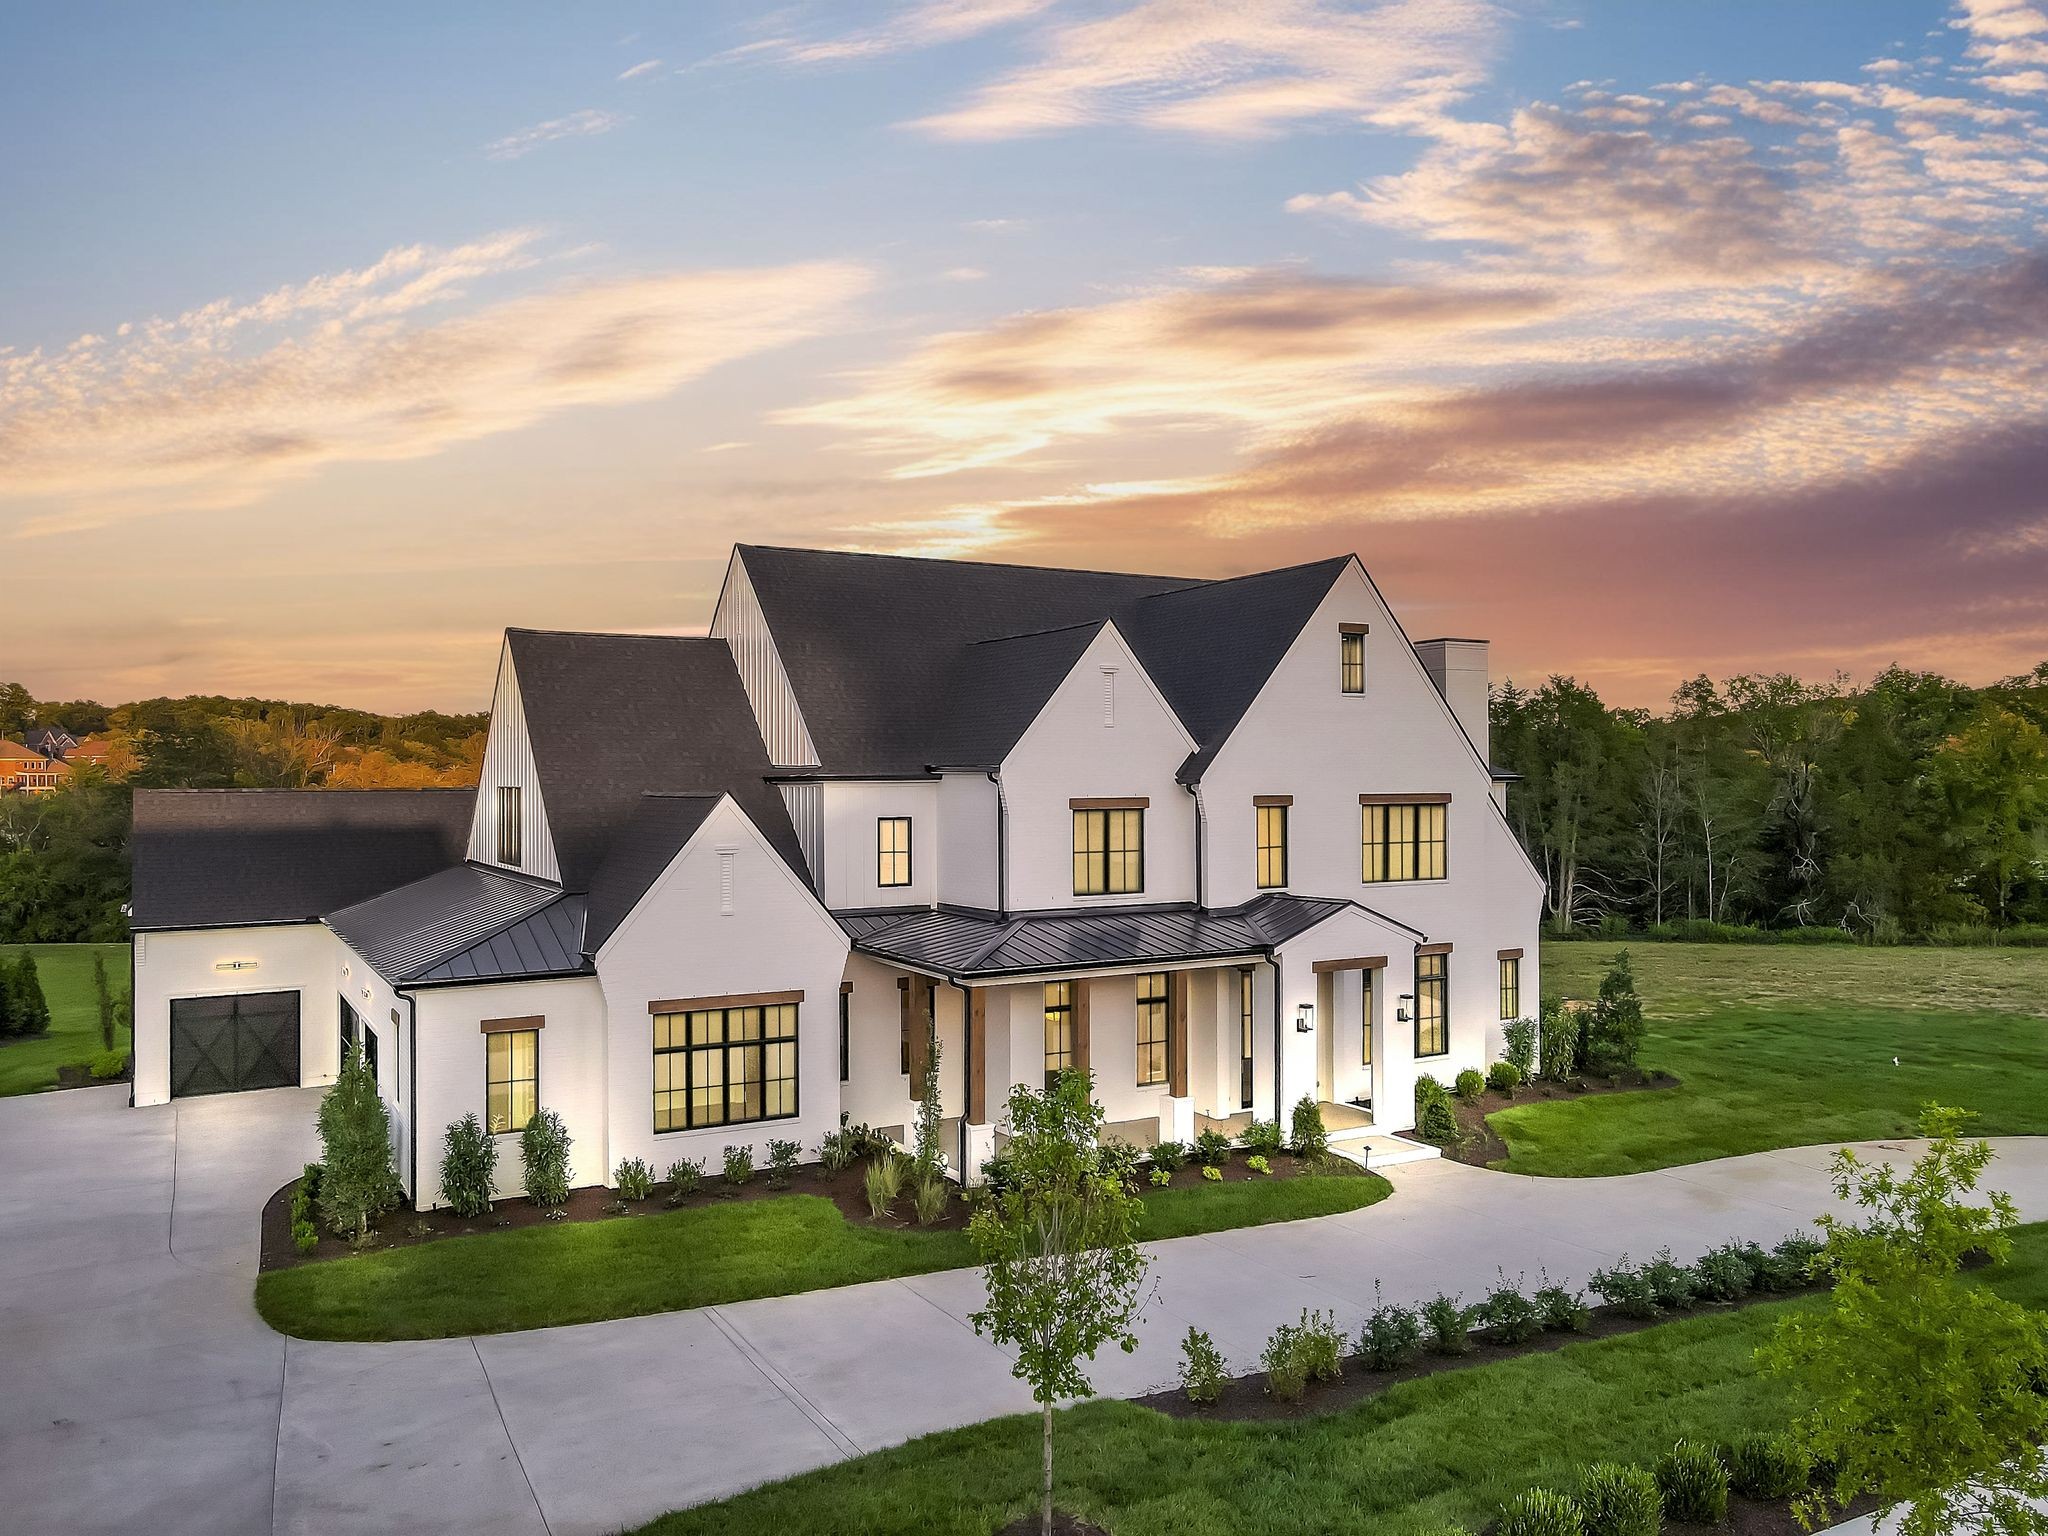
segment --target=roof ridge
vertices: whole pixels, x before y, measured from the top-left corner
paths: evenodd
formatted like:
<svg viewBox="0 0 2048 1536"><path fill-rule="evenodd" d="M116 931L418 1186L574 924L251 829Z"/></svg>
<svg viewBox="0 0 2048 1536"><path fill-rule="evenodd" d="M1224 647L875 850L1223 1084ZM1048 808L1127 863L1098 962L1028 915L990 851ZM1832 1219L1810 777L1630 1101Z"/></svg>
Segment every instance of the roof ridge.
<svg viewBox="0 0 2048 1536"><path fill-rule="evenodd" d="M1135 601L1142 602L1176 595L1193 590L1207 590L1263 577L1285 575L1329 565L1339 565L1347 563L1356 556L1348 554L1326 557L1285 566L1240 573L1234 576L1191 581L1188 585L1160 592L1145 594Z"/></svg>
<svg viewBox="0 0 2048 1536"><path fill-rule="evenodd" d="M722 638L705 634L673 634L624 631L597 631L539 628L524 626L508 625L503 632L507 635L516 634L559 638L641 640L664 642L708 641L721 645L727 644Z"/></svg>
<svg viewBox="0 0 2048 1536"><path fill-rule="evenodd" d="M875 560L902 560L928 565L971 566L985 568L1034 571L1053 574L1122 577L1146 580L1175 581L1199 584L1206 579L1166 573L1107 570L1089 567L1047 565L993 560L974 560L949 557L899 554L891 552L835 549L801 546L785 546L739 543L734 548L772 553L804 554Z"/></svg>
<svg viewBox="0 0 2048 1536"><path fill-rule="evenodd" d="M969 642L973 646L1029 638L1036 638L1078 630L1098 628L1115 622L1109 615L1041 629L1020 631L1000 635L988 636Z"/></svg>

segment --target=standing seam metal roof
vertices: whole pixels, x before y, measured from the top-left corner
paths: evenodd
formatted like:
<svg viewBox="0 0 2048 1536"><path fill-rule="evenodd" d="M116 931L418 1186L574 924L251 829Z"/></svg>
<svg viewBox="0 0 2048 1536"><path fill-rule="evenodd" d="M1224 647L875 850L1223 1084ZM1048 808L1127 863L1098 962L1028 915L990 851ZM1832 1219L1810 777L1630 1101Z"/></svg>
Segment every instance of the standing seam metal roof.
<svg viewBox="0 0 2048 1536"><path fill-rule="evenodd" d="M395 984L410 982L520 924L559 899L559 887L473 865L462 865L329 914L324 921L381 977Z"/></svg>

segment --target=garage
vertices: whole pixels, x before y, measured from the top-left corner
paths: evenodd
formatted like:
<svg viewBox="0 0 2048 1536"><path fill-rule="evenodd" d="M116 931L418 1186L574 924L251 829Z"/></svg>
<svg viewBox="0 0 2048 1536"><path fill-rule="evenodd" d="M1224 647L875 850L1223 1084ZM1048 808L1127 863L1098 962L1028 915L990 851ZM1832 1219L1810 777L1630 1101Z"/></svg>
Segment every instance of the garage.
<svg viewBox="0 0 2048 1536"><path fill-rule="evenodd" d="M175 999L170 1002L170 1090L172 1098L298 1085L300 1078L301 997L297 991Z"/></svg>

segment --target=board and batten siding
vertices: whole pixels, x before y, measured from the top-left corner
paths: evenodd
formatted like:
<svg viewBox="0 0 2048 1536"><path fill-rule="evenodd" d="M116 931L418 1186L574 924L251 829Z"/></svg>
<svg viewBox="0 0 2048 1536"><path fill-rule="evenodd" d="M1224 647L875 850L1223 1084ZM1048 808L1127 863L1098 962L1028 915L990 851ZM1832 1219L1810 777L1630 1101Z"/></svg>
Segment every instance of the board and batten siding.
<svg viewBox="0 0 2048 1536"><path fill-rule="evenodd" d="M741 556L735 551L708 633L727 643L756 718L771 762L778 767L817 767L818 757Z"/></svg>
<svg viewBox="0 0 2048 1536"><path fill-rule="evenodd" d="M498 867L513 867L546 880L559 881L560 873L547 819L509 643L502 651L468 852L469 860ZM496 788L515 785L521 792L521 862L516 866L505 866L499 861L496 833Z"/></svg>
<svg viewBox="0 0 2048 1536"><path fill-rule="evenodd" d="M815 886L824 890L825 819L824 786L817 782L804 783L786 783L779 786L790 818L808 865Z"/></svg>

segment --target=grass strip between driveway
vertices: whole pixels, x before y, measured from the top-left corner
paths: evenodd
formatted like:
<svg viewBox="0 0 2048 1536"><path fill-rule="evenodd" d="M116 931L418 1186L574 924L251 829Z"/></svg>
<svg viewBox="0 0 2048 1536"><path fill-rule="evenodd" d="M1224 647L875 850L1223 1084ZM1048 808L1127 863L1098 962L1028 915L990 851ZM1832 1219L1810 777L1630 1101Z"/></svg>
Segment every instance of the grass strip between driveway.
<svg viewBox="0 0 2048 1536"><path fill-rule="evenodd" d="M964 1232L872 1227L848 1221L829 1200L807 1194L466 1236L265 1273L256 1282L260 1315L277 1331L309 1339L367 1341L424 1339L547 1327L727 1303L968 1266L975 1261ZM1353 1172L1145 1192L1143 1239L1152 1240L1347 1211L1373 1204L1391 1191L1384 1178Z"/></svg>
<svg viewBox="0 0 2048 1536"><path fill-rule="evenodd" d="M1121 1401L1093 1402L1061 1413L1056 1436L1056 1499L1060 1506L1121 1536L1318 1536L1340 1531L1405 1536L1448 1520L1475 1531L1490 1523L1504 1499L1535 1485L1573 1487L1583 1466L1601 1460L1649 1463L1682 1436L1720 1443L1744 1432L1783 1429L1792 1410L1783 1384L1758 1375L1752 1353L1790 1309L1826 1306L1826 1296L1814 1295L1731 1311L1700 1313L1636 1333L1414 1380L1329 1416L1257 1423L1179 1420ZM737 1531L802 1531L808 1536L985 1536L1035 1505L1040 1441L1036 1417L1015 1416L921 1439L653 1521L634 1536L694 1536ZM2013 1263L1983 1276L2001 1293L2036 1308L2048 1306L2048 1223L2020 1228Z"/></svg>

